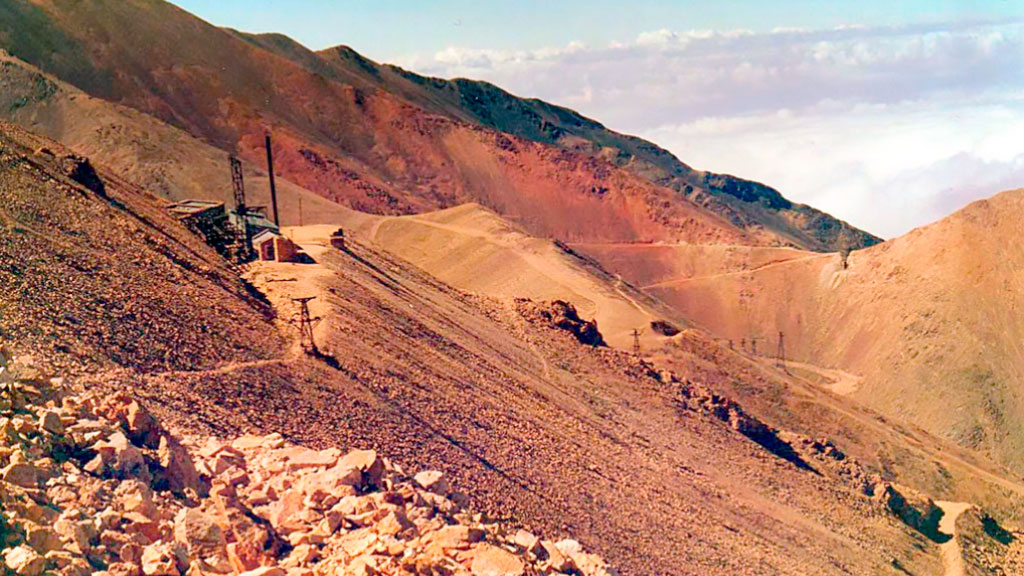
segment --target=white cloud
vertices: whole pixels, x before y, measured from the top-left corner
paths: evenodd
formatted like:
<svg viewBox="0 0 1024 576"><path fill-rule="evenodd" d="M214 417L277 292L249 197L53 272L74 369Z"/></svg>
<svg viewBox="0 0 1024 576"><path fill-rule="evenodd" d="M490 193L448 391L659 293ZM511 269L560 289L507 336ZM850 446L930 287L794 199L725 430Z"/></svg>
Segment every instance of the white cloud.
<svg viewBox="0 0 1024 576"><path fill-rule="evenodd" d="M795 198L848 219L882 236L893 236L940 218L973 200L1007 188L1024 186L1024 106L991 101L972 103L914 101L889 105L847 105L833 101L798 112L786 111L736 117L706 117L690 123L667 125L640 134L660 143L703 169L732 173L771 184Z"/></svg>
<svg viewBox="0 0 1024 576"><path fill-rule="evenodd" d="M850 25L828 30L777 29L769 33L659 30L642 34L632 41L595 49L578 44L533 51L506 52L452 47L431 57L414 57L398 64L432 75L473 77L491 81L520 95L538 97L574 108L618 130L649 138L698 168L732 173L774 185L790 198L829 210L881 235L892 235L944 215L976 196L994 193L996 186L1024 186L1020 180L1024 138L1024 26L1019 22L871 28Z"/></svg>

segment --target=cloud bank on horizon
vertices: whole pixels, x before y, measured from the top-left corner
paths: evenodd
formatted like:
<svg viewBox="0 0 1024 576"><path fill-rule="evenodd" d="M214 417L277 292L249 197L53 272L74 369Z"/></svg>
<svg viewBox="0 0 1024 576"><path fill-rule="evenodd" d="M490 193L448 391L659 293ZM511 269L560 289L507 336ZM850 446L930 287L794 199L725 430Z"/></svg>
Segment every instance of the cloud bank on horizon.
<svg viewBox="0 0 1024 576"><path fill-rule="evenodd" d="M450 47L431 55L408 56L395 63L425 75L485 79L521 96L536 97L575 109L619 131L635 134L660 144L697 169L729 173L770 184L794 200L821 208L883 237L892 237L940 218L975 200L1024 183L1024 20L872 27L850 26L819 30L777 29L767 32L657 30L640 34L631 41L594 47L575 42L562 47L524 51Z"/></svg>

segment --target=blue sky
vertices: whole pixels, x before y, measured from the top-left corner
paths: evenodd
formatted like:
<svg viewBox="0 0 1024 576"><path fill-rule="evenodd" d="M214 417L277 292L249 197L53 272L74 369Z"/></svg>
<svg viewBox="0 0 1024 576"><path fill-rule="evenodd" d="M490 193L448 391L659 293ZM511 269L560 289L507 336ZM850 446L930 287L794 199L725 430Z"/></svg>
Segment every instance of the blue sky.
<svg viewBox="0 0 1024 576"><path fill-rule="evenodd" d="M1017 0L956 1L952 0L741 0L737 1L599 0L437 0L174 0L177 5L213 23L253 32L282 32L317 50L344 43L375 59L387 60L413 53L437 51L453 45L507 49L533 49L575 41L592 45L628 41L642 32L664 28L727 30L739 28L762 32L781 27L828 28L853 24L871 26L1024 17L1024 2Z"/></svg>
<svg viewBox="0 0 1024 576"><path fill-rule="evenodd" d="M947 215L972 201L1024 183L1024 0L957 1L930 0L675 2L660 0L518 1L360 2L313 0L178 0L180 6L214 23L253 32L280 31L315 49L343 43L372 58L430 75L488 80L521 96L537 97L576 109L618 131L642 136L666 148L695 168L733 174L770 184L791 199L821 208L881 236L892 237Z"/></svg>

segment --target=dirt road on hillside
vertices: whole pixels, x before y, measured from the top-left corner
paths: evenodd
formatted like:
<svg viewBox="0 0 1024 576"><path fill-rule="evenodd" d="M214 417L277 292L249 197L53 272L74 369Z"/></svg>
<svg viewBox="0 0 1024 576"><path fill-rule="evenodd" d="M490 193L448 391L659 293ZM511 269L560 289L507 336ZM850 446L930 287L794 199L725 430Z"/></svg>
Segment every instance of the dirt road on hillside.
<svg viewBox="0 0 1024 576"><path fill-rule="evenodd" d="M861 386L863 382L863 377L837 369L826 368L811 364L789 360L785 360L785 364L787 368L795 368L805 370L817 374L830 382L825 387L834 393L839 395L846 396L850 395L857 391Z"/></svg>
<svg viewBox="0 0 1024 576"><path fill-rule="evenodd" d="M939 531L951 537L948 541L940 545L941 554L945 570L945 576L965 576L965 564L956 531L956 522L960 515L973 505L969 503L944 501L938 501L934 503L943 510L944 514L940 521Z"/></svg>
<svg viewBox="0 0 1024 576"><path fill-rule="evenodd" d="M815 254L815 255L792 259L780 260L770 262L753 268L743 269L725 273L705 276L677 278L650 284L640 287L644 289L660 288L680 285L686 283L726 277L739 276L804 261L829 257L833 256L830 254Z"/></svg>

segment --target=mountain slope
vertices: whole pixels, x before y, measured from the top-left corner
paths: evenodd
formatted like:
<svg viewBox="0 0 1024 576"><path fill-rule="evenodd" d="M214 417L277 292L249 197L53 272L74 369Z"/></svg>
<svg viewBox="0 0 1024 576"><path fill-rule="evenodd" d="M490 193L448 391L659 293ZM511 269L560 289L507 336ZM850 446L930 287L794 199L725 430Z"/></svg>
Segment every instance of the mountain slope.
<svg viewBox="0 0 1024 576"><path fill-rule="evenodd" d="M809 255L750 270L724 274L661 280L648 275L647 290L680 310L686 316L733 342L758 336L768 339L761 350L774 352L779 330L785 333L786 352L794 359L852 372L861 381L846 393L885 414L906 419L930 431L987 454L1019 470L1024 469L1024 437L1016 423L1024 414L1024 346L1021 293L1024 289L1024 226L1024 192L1018 189L978 202L943 220L876 247L853 253L847 271L840 268L838 255ZM625 261L619 271L629 278Z"/></svg>
<svg viewBox="0 0 1024 576"><path fill-rule="evenodd" d="M512 525L523 523L548 538L576 537L628 574L900 574L941 574L939 535L918 517L934 518L928 499L903 490L919 516L895 514L890 484L845 460L841 467L801 437L775 431L727 400L620 352L585 346L545 314L546 304L491 300L453 289L400 260L354 241L346 252L309 245L318 264L259 263L250 270L253 283L266 293L277 320L271 324L268 303L249 295L238 276L165 214L160 204L101 169L102 188L81 169L70 182L62 166L66 153L57 145L1 124L4 225L0 230L0 277L5 335L20 349L36 349L54 365L77 365L76 386L137 396L182 431L224 436L249 431L278 432L306 446L384 448L406 469L441 468L458 488L475 487L470 506ZM292 297L316 295L317 339L325 356L296 354ZM961 462L944 459L946 489L959 498L990 484ZM717 363L718 377L755 388L761 376L733 360ZM676 358L694 367L716 348L698 335ZM921 437L928 458L946 458ZM1024 489L1005 478L1000 485L1011 494ZM109 332L132 335L130 340L97 337ZM902 448L899 434L884 437Z"/></svg>
<svg viewBox="0 0 1024 576"><path fill-rule="evenodd" d="M792 203L772 188L728 175L696 171L662 148L636 137L619 134L574 111L539 100L518 98L489 83L464 79L447 80L424 77L391 65L380 65L362 56L347 46L338 46L317 53L319 60L300 45L281 35L248 35L239 33L242 37L295 61L312 70L352 85L385 90L434 113L492 128L523 138L604 159L629 170L654 183L673 189L743 228L765 228L797 246L813 250L835 250L842 240L856 247L876 244L879 239L848 226L808 206ZM845 228L849 229L847 238L839 238Z"/></svg>
<svg viewBox="0 0 1024 576"><path fill-rule="evenodd" d="M279 171L286 178L333 201L364 211L391 214L419 212L474 201L517 221L534 234L569 241L671 241L814 245L807 235L768 222L779 215L765 212L760 220L737 217L738 212L720 210L710 195L690 194L644 178L591 151L570 149L495 130L484 124L422 108L382 86L367 86L354 72L342 78L333 65L323 68L318 57L291 44L272 53L266 46L209 25L168 4L154 0L128 0L121 2L50 0L2 0L5 18L0 19L0 47L93 95L136 108L179 127L217 147L234 151L258 165L264 131L274 130ZM823 219L822 229L838 227L834 220Z"/></svg>
<svg viewBox="0 0 1024 576"><path fill-rule="evenodd" d="M216 253L172 218L163 203L102 169L93 179L91 166L54 143L0 122L0 340L43 357L61 357L61 364L78 369L124 365L147 371L207 367L228 358L252 361L270 356L281 343L269 320L273 310L252 294Z"/></svg>
<svg viewBox="0 0 1024 576"><path fill-rule="evenodd" d="M34 133L58 140L78 153L96 160L149 191L169 200L199 199L225 202L228 207L233 207L234 200L227 153L203 142L183 131L135 110L92 97L20 60L0 53L0 111L5 111L8 120ZM351 211L299 187L284 179L277 178L277 189L282 220L298 222L300 200L305 223L337 222L348 217ZM262 164L245 163L244 177L249 205L270 205L269 181Z"/></svg>
<svg viewBox="0 0 1024 576"><path fill-rule="evenodd" d="M594 265L592 261L543 239L533 238L497 215L478 206L468 205L444 211L414 216L382 217L363 215L345 224L351 236L367 239L455 287L493 298L523 297L568 300L586 317L593 317L609 346L629 351L633 345L632 330L641 328L641 352L685 379L713 384L716 388L741 401L748 409L780 427L811 436L824 435L842 445L846 453L890 479L898 479L930 494L985 506L1005 520L1015 514L1023 493L1012 488L1014 475L1006 468L995 466L971 452L893 416L889 419L834 390L859 380L842 372L791 362L781 369L769 359L743 351L738 339L731 350L724 341L713 342L700 330L696 330L673 309ZM721 246L635 246L624 263L634 265L654 254L652 272L671 261L662 252L694 256L685 263L699 266L699 277L736 273L730 270L742 264L758 267L781 266L796 258L819 258L816 254L786 249L755 249ZM313 226L286 230L290 236L314 251L327 244L332 227ZM669 321L679 333L655 330L652 321ZM774 352L769 342L761 341L761 354Z"/></svg>

